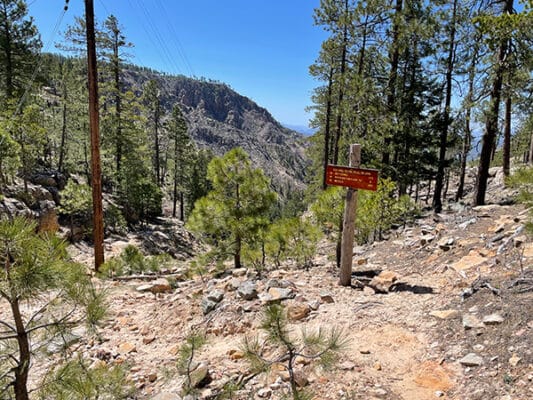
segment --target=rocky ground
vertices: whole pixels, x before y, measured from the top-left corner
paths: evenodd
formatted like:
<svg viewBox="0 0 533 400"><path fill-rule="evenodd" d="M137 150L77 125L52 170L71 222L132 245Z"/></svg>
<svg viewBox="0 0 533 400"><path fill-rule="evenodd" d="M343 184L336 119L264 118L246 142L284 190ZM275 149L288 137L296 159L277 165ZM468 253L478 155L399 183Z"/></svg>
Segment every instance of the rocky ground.
<svg viewBox="0 0 533 400"><path fill-rule="evenodd" d="M179 400L184 378L176 369L179 349L191 331L207 332L207 343L195 356L199 385L198 398L216 398L227 381L242 381L243 387L231 399L281 399L288 386L286 372L275 364L269 373L253 375L241 352L244 335L257 335L264 304L277 298L286 306L291 320L290 327L296 336L302 329L343 328L349 340L336 369L326 371L302 359L297 361L298 381L313 390L316 399L360 399L421 400L437 398L463 400L489 399L522 400L533 398L533 244L523 231L528 215L521 205L492 205L473 208L456 205L437 215L429 213L413 225L393 231L387 240L355 248L352 288L338 286L338 271L333 263L334 246L329 242L323 241L311 269L305 270L288 265L260 276L252 270L228 270L226 274L188 280L182 279L170 286L166 280L95 281L109 291L110 315L101 332L101 340L83 340L75 346L95 363L128 364L138 399ZM108 251L115 251L125 244L108 243ZM78 248L78 256L86 254L86 249ZM266 355L272 354L274 350L266 347Z"/></svg>

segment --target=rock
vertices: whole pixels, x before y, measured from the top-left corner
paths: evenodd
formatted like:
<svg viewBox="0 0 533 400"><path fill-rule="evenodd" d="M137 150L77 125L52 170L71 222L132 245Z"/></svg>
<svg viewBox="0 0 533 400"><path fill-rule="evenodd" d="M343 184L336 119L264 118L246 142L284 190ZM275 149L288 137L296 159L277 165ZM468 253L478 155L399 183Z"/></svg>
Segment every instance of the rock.
<svg viewBox="0 0 533 400"><path fill-rule="evenodd" d="M209 380L208 367L208 363L206 362L202 362L197 365L195 369L190 373L191 385L194 389L200 387Z"/></svg>
<svg viewBox="0 0 533 400"><path fill-rule="evenodd" d="M351 371L355 369L356 366L357 365L352 362L348 361L345 361L339 365L339 369L347 371Z"/></svg>
<svg viewBox="0 0 533 400"><path fill-rule="evenodd" d="M151 399L152 400L182 400L181 396L179 396L179 395L167 392L161 392Z"/></svg>
<svg viewBox="0 0 533 400"><path fill-rule="evenodd" d="M244 358L244 352L240 350L231 349L228 353L230 359L234 361L237 360Z"/></svg>
<svg viewBox="0 0 533 400"><path fill-rule="evenodd" d="M470 353L458 361L458 362L464 366L470 367L474 367L479 366L483 364L483 358L478 355L474 353Z"/></svg>
<svg viewBox="0 0 533 400"><path fill-rule="evenodd" d="M270 301L278 301L295 298L296 293L290 288L274 287L270 287L268 290L268 294L270 297Z"/></svg>
<svg viewBox="0 0 533 400"><path fill-rule="evenodd" d="M291 322L299 321L305 318L309 315L311 310L308 304L300 303L292 303L294 304L289 304L287 307L287 317Z"/></svg>
<svg viewBox="0 0 533 400"><path fill-rule="evenodd" d="M474 224L477 222L477 218L475 217L472 218L458 225L458 228L464 230L470 225Z"/></svg>
<svg viewBox="0 0 533 400"><path fill-rule="evenodd" d="M149 337L144 337L143 340L142 339L144 345L147 345L155 341L156 337L154 336L147 336Z"/></svg>
<svg viewBox="0 0 533 400"><path fill-rule="evenodd" d="M232 278L226 286L226 289L232 291L234 291L238 289L241 284L241 280L237 278Z"/></svg>
<svg viewBox="0 0 533 400"><path fill-rule="evenodd" d="M464 314L463 316L462 323L464 328L467 329L472 329L483 328L484 324L475 316L471 314Z"/></svg>
<svg viewBox="0 0 533 400"><path fill-rule="evenodd" d="M512 367L516 367L521 360L522 359L515 354L513 354L513 356L509 359L509 363Z"/></svg>
<svg viewBox="0 0 533 400"><path fill-rule="evenodd" d="M460 314L461 313L457 310L452 309L449 309L445 310L435 310L430 312L429 314L434 317L445 320L458 318Z"/></svg>
<svg viewBox="0 0 533 400"><path fill-rule="evenodd" d="M309 381L308 379L302 370L298 370L294 371L294 378L295 382L298 387L304 387L308 385Z"/></svg>
<svg viewBox="0 0 533 400"><path fill-rule="evenodd" d="M216 289L209 292L206 297L207 299L216 303L218 303L222 300L224 296L224 292L222 290Z"/></svg>
<svg viewBox="0 0 533 400"><path fill-rule="evenodd" d="M420 239L420 245L423 246L427 245L427 244L432 242L435 238L435 236L431 234L424 234Z"/></svg>
<svg viewBox="0 0 533 400"><path fill-rule="evenodd" d="M128 354L133 352L137 352L136 346L134 344L127 342L123 342L125 343L121 343L118 348L119 353L124 354Z"/></svg>
<svg viewBox="0 0 533 400"><path fill-rule="evenodd" d="M334 303L334 299L331 293L323 291L323 292L320 293L320 298L323 303L327 303L329 304Z"/></svg>
<svg viewBox="0 0 533 400"><path fill-rule="evenodd" d="M58 232L59 228L58 218L54 202L49 200L44 200L39 202L38 232Z"/></svg>
<svg viewBox="0 0 533 400"><path fill-rule="evenodd" d="M173 290L169 282L166 278L159 278L147 284L141 285L136 288L137 291L142 292L160 293L170 292Z"/></svg>
<svg viewBox="0 0 533 400"><path fill-rule="evenodd" d="M505 319L504 318L504 317L497 313L493 313L493 314L488 315L483 318L483 323L486 325L497 325L503 323Z"/></svg>
<svg viewBox="0 0 533 400"><path fill-rule="evenodd" d="M376 293L376 291L372 288L368 286L364 286L363 291L364 294L369 295L375 295Z"/></svg>
<svg viewBox="0 0 533 400"><path fill-rule="evenodd" d="M449 251L451 247L454 243L454 238L446 237L447 238L442 238L438 243L439 248L444 251Z"/></svg>
<svg viewBox="0 0 533 400"><path fill-rule="evenodd" d="M314 301L309 302L309 306L313 312L318 310L320 306L320 302L318 300L314 300Z"/></svg>
<svg viewBox="0 0 533 400"><path fill-rule="evenodd" d="M382 366L380 362L375 362L373 366L373 367L376 371L380 371L382 370Z"/></svg>
<svg viewBox="0 0 533 400"><path fill-rule="evenodd" d="M232 276L235 277L241 277L245 276L247 272L246 268L237 268L232 271Z"/></svg>
<svg viewBox="0 0 533 400"><path fill-rule="evenodd" d="M202 311L205 316L215 309L218 303L215 301L209 299L209 298L206 297L202 299L201 304Z"/></svg>
<svg viewBox="0 0 533 400"><path fill-rule="evenodd" d="M47 345L46 350L49 354L53 354L58 353L66 349L72 345L80 341L82 336L72 333L63 333L53 338L49 344Z"/></svg>
<svg viewBox="0 0 533 400"><path fill-rule="evenodd" d="M272 390L269 388L263 388L257 391L257 396L260 398L270 398L272 394Z"/></svg>
<svg viewBox="0 0 533 400"><path fill-rule="evenodd" d="M487 258L478 250L471 250L468 255L463 257L458 261L451 265L457 271L463 271L471 269L480 265L487 261Z"/></svg>
<svg viewBox="0 0 533 400"><path fill-rule="evenodd" d="M378 292L387 293L390 289L392 285L396 282L399 277L397 273L393 271L387 270L383 270L380 274L376 276L370 281L369 286L373 288Z"/></svg>
<svg viewBox="0 0 533 400"><path fill-rule="evenodd" d="M237 290L237 294L242 298L246 300L252 300L257 298L257 287L255 283L251 281L246 281L242 283L241 284Z"/></svg>

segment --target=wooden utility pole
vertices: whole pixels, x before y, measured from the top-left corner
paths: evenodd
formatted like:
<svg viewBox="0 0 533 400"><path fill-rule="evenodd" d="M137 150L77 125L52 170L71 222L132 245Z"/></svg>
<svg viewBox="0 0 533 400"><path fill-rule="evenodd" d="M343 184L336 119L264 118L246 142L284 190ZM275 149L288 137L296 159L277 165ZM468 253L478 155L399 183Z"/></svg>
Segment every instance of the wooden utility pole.
<svg viewBox="0 0 533 400"><path fill-rule="evenodd" d="M86 26L87 50L88 76L89 102L90 135L91 137L91 180L93 204L93 233L94 249L95 271L98 272L99 268L104 262L103 239L104 234L103 225L103 217L102 194L101 173L100 150L98 88L97 75L96 52L94 24L94 4L93 0L85 0Z"/></svg>
<svg viewBox="0 0 533 400"><path fill-rule="evenodd" d="M344 214L343 227L341 246L341 263L339 284L343 286L351 286L351 280L353 253L353 249L355 230L355 224L358 190L352 188L348 188L346 197ZM361 161L361 146L358 144L352 144L350 147L349 166L352 167L359 168Z"/></svg>

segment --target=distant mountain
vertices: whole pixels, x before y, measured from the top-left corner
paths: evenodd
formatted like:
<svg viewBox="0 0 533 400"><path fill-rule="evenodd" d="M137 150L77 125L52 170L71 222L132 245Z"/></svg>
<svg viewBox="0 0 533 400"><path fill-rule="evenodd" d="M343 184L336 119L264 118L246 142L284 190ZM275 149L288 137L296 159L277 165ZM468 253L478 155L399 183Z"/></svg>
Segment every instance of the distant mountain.
<svg viewBox="0 0 533 400"><path fill-rule="evenodd" d="M306 136L310 136L314 134L315 130L307 126L302 125L298 125L282 123L283 126L289 129L297 132L302 134Z"/></svg>
<svg viewBox="0 0 533 400"><path fill-rule="evenodd" d="M305 152L307 140L304 135L281 125L269 112L248 98L239 94L223 83L189 78L182 76L171 76L144 69L131 67L127 69L124 78L127 85L139 92L147 81L153 79L160 83L163 107L169 112L175 103L179 104L189 124L189 132L194 141L200 146L210 148L215 154L220 155L235 147L242 147L249 155L255 166L262 168L272 181L279 193L285 194L290 190L304 187L304 180L308 162Z"/></svg>

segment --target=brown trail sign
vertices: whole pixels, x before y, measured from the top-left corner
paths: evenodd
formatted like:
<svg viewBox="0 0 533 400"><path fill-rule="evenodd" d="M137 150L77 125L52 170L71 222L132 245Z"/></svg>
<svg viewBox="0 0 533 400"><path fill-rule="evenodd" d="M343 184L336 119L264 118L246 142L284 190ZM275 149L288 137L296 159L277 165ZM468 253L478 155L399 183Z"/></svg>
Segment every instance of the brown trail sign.
<svg viewBox="0 0 533 400"><path fill-rule="evenodd" d="M340 271L339 284L343 286L351 286L351 280L353 253L353 247L355 231L355 224L357 204L357 189L371 190L373 191L377 190L378 176L378 171L371 169L363 169L359 168L361 157L361 147L358 143L350 146L350 167L332 165L328 165L326 171L326 184L348 187L345 204L341 245L341 266Z"/></svg>
<svg viewBox="0 0 533 400"><path fill-rule="evenodd" d="M328 165L326 171L326 184L348 187L354 189L361 189L375 191L377 190L378 176L378 171L374 169L364 169L351 167L332 165Z"/></svg>

